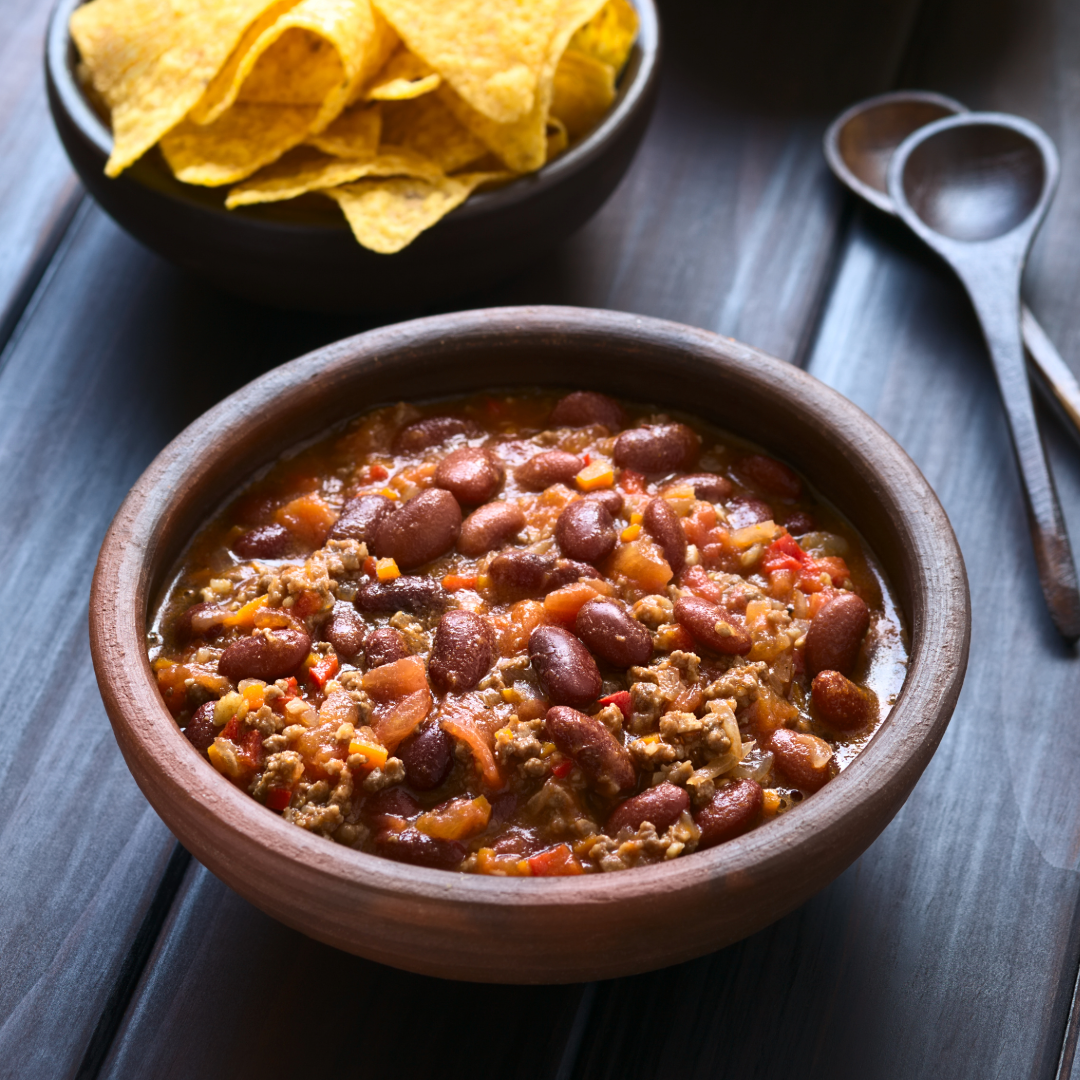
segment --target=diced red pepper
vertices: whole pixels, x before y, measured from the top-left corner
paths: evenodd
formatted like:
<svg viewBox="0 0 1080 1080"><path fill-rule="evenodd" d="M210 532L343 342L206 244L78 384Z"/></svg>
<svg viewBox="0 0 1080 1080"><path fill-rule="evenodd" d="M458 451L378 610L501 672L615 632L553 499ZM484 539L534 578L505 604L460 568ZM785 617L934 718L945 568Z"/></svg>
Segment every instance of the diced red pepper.
<svg viewBox="0 0 1080 1080"><path fill-rule="evenodd" d="M600 706L616 705L619 709L625 719L629 719L632 712L632 703L630 691L620 691L599 699Z"/></svg>
<svg viewBox="0 0 1080 1080"><path fill-rule="evenodd" d="M765 552L762 562L762 567L766 573L771 573L781 570L786 570L798 573L808 561L812 561L790 534L784 533L771 543Z"/></svg>
<svg viewBox="0 0 1080 1080"><path fill-rule="evenodd" d="M628 469L623 469L618 480L618 486L625 492L629 494L644 494L646 490L645 476L638 472Z"/></svg>
<svg viewBox="0 0 1080 1080"><path fill-rule="evenodd" d="M290 804L292 792L288 789L280 788L270 788L267 793L265 805L272 810L277 811L282 811Z"/></svg>
<svg viewBox="0 0 1080 1080"><path fill-rule="evenodd" d="M258 770L262 760L262 736L258 730L252 729L244 736L240 755L252 770Z"/></svg>
<svg viewBox="0 0 1080 1080"><path fill-rule="evenodd" d="M552 767L552 775L560 779L565 778L569 773L573 766L573 759L567 758Z"/></svg>
<svg viewBox="0 0 1080 1080"><path fill-rule="evenodd" d="M340 665L336 654L329 653L312 666L309 672L310 676L320 689L324 688L327 682L338 672Z"/></svg>
<svg viewBox="0 0 1080 1080"><path fill-rule="evenodd" d="M453 574L446 574L442 580L442 586L447 592L452 592L475 589L477 582L476 576L464 576Z"/></svg>
<svg viewBox="0 0 1080 1080"><path fill-rule="evenodd" d="M364 483L370 483L384 480L389 477L389 470L382 464L375 463L364 467L361 474L361 481Z"/></svg>
<svg viewBox="0 0 1080 1080"><path fill-rule="evenodd" d="M532 876L563 876L578 875L584 873L583 869L567 844L561 844L541 852L527 860Z"/></svg>
<svg viewBox="0 0 1080 1080"><path fill-rule="evenodd" d="M225 725L221 733L221 737L239 745L241 741L241 721L234 714Z"/></svg>

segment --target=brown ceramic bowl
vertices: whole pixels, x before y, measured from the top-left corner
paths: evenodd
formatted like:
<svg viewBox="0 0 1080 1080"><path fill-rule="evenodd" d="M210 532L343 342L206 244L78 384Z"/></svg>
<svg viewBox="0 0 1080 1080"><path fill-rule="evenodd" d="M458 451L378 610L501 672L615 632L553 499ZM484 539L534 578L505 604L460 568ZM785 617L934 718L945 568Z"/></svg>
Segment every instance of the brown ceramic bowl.
<svg viewBox="0 0 1080 1080"><path fill-rule="evenodd" d="M962 684L971 620L965 570L952 529L932 490L905 452L858 407L802 371L715 334L653 319L588 309L537 307L483 310L428 318L374 331L334 344L271 371L210 410L163 450L129 494L105 539L94 580L90 608L91 646L101 691L121 749L142 791L180 841L215 874L264 911L314 938L379 962L435 976L491 982L571 982L645 971L707 953L751 934L794 908L842 872L882 831L907 798L945 730ZM148 608L201 523L236 487L290 446L378 403L535 384L596 389L685 410L759 443L797 467L861 532L890 578L910 632L910 667L894 710L860 756L828 786L791 812L732 842L661 865L575 878L520 879L474 876L409 866L347 849L287 823L221 777L188 743L159 698L145 652Z"/></svg>

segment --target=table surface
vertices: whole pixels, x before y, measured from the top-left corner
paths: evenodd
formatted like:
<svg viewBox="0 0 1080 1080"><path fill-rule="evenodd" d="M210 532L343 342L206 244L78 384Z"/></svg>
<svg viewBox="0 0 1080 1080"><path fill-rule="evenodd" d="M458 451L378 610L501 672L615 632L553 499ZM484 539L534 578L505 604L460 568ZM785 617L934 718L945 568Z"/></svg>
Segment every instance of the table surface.
<svg viewBox="0 0 1080 1080"><path fill-rule="evenodd" d="M896 437L923 470L950 514L968 564L975 626L966 685L943 744L906 806L869 851L832 885L786 919L726 950L661 972L589 985L487 988L402 974L310 941L252 908L181 850L136 788L119 754L96 690L87 644L87 593L99 543L125 492L158 451L204 409L267 368L378 321L271 311L219 294L136 244L81 192L60 149L45 108L40 59L47 8L40 0L3 0L0 7L0 541L4 603L0 653L20 676L0 701L0 1069L2 1077L293 1077L306 1066L341 1075L745 1078L1080 1077L1075 992L1080 955L1079 660L1055 635L1041 599L1003 416L976 323L957 283L900 226L858 206L828 175L819 144L829 119L854 100L895 87L921 86L1036 120L1058 141L1064 178L1025 277L1025 297L1069 364L1080 372L1080 107L1080 6L1068 0L663 0L666 62L657 114L632 169L608 205L579 234L523 276L448 308L538 301L613 308L674 319L744 340L805 368L852 398ZM1051 417L1043 417L1049 453L1072 534L1080 542L1080 452Z"/></svg>

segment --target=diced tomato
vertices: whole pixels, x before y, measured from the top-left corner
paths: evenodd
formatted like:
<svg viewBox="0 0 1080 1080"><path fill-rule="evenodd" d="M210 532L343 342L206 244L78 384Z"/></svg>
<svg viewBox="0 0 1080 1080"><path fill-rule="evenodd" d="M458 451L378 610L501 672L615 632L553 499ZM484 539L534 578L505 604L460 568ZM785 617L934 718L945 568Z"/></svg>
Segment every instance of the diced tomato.
<svg viewBox="0 0 1080 1080"><path fill-rule="evenodd" d="M819 558L811 558L803 565L799 580L799 588L808 593L822 590L825 586L822 581L822 575L826 573L833 586L840 586L850 576L850 572L844 559L837 556L827 556Z"/></svg>
<svg viewBox="0 0 1080 1080"><path fill-rule="evenodd" d="M600 706L616 705L619 709L625 719L629 719L632 712L632 703L629 691L620 691L599 699Z"/></svg>
<svg viewBox="0 0 1080 1080"><path fill-rule="evenodd" d="M241 721L234 714L225 725L220 736L239 745L241 738Z"/></svg>
<svg viewBox="0 0 1080 1080"><path fill-rule="evenodd" d="M288 789L280 788L272 788L267 791L265 805L273 811L282 811L290 804L292 792Z"/></svg>
<svg viewBox="0 0 1080 1080"><path fill-rule="evenodd" d="M389 477L389 470L382 464L375 463L364 467L361 473L361 482L365 484L384 480Z"/></svg>
<svg viewBox="0 0 1080 1080"><path fill-rule="evenodd" d="M565 778L569 773L573 766L573 759L567 758L552 767L552 775L560 779Z"/></svg>
<svg viewBox="0 0 1080 1080"><path fill-rule="evenodd" d="M711 504L701 503L696 511L691 515L683 520L683 529L689 543L693 544L700 549L708 542L709 534L716 524L716 510Z"/></svg>
<svg viewBox="0 0 1080 1080"><path fill-rule="evenodd" d="M693 652L695 648L695 643L691 634L684 627L676 625L668 634L668 641L671 645L672 651L678 650L688 652Z"/></svg>
<svg viewBox="0 0 1080 1080"><path fill-rule="evenodd" d="M719 604L723 599L723 588L711 579L703 567L695 566L686 569L681 575L679 582L681 586L689 589L696 595L711 602Z"/></svg>
<svg viewBox="0 0 1080 1080"><path fill-rule="evenodd" d="M532 876L563 876L578 875L584 873L583 869L567 844L560 844L552 848L547 849L527 860Z"/></svg>
<svg viewBox="0 0 1080 1080"><path fill-rule="evenodd" d="M290 612L298 619L304 619L320 611L323 605L323 600L319 593L308 590L298 593Z"/></svg>
<svg viewBox="0 0 1080 1080"><path fill-rule="evenodd" d="M338 672L340 665L336 654L330 653L318 661L309 671L310 676L320 689L324 688L327 682Z"/></svg>
<svg viewBox="0 0 1080 1080"><path fill-rule="evenodd" d="M625 492L629 494L644 494L646 491L646 484L644 475L633 470L625 469L621 472L618 482L618 486Z"/></svg>
<svg viewBox="0 0 1080 1080"><path fill-rule="evenodd" d="M364 574L369 577L374 579L377 574L377 559L373 556L368 556L363 563L362 569Z"/></svg>
<svg viewBox="0 0 1080 1080"><path fill-rule="evenodd" d="M762 567L767 574L782 570L797 572L809 561L809 557L789 534L784 533L771 543L766 550L762 560Z"/></svg>

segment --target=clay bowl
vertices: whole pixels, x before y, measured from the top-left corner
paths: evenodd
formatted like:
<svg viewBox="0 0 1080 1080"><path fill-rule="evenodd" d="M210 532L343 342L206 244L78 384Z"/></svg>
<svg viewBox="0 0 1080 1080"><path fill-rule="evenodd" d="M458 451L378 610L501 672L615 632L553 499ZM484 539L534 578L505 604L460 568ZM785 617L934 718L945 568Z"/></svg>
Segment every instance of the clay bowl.
<svg viewBox="0 0 1080 1080"><path fill-rule="evenodd" d="M91 646L99 684L120 747L142 791L176 836L207 867L252 903L305 934L370 959L429 975L490 982L565 982L622 976L697 957L753 933L796 907L843 871L876 838L904 803L941 739L960 690L968 653L970 618L965 567L948 519L921 473L898 445L855 405L802 371L718 335L655 319L586 309L539 307L475 311L405 322L338 342L278 368L240 390L193 423L156 458L122 505L101 549L90 604ZM757 442L796 467L858 527L891 579L911 636L907 681L889 717L864 751L842 774L796 809L741 838L663 865L575 878L519 879L472 876L404 865L347 849L286 823L222 778L188 743L159 698L146 656L147 611L197 527L236 487L290 446L379 403L534 384L596 389L683 409Z"/></svg>
<svg viewBox="0 0 1080 1080"><path fill-rule="evenodd" d="M74 74L78 57L68 31L69 15L83 0L58 0L48 27L44 69L51 112L65 150L87 190L122 228L165 258L231 292L275 306L323 311L373 311L416 307L496 283L525 267L580 228L608 199L630 165L651 115L657 89L660 55L659 21L653 0L634 0L640 16L640 34L620 81L613 109L598 127L553 163L498 190L475 195L400 253L382 256L359 246L340 212L329 200L312 194L290 203L225 210L225 188L201 188L176 182L156 148L115 180L103 174L113 140L108 127L91 105Z"/></svg>

